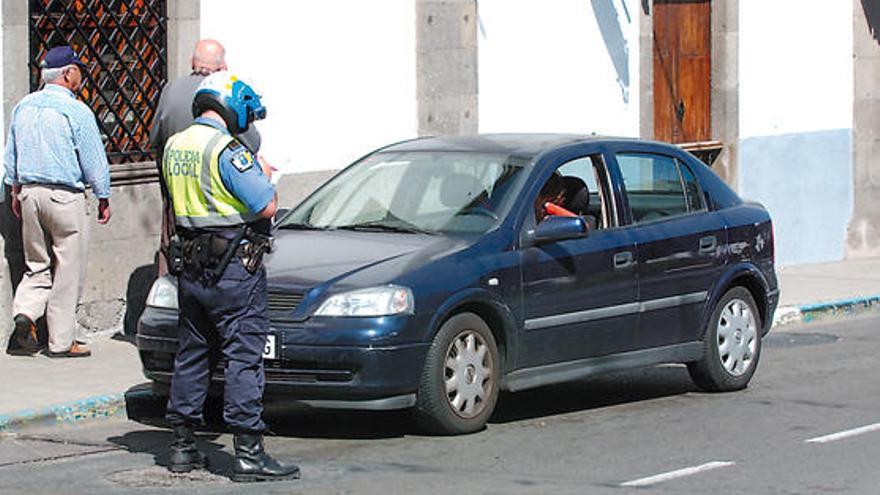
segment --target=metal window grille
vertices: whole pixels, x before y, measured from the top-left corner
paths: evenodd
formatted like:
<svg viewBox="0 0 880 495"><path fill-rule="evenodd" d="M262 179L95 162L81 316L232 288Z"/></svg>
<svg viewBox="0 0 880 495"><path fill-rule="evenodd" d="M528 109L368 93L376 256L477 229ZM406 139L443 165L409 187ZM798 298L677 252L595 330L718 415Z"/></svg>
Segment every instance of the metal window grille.
<svg viewBox="0 0 880 495"><path fill-rule="evenodd" d="M95 112L110 162L115 164L144 161L154 159L148 144L149 130L158 102L160 92L167 78L167 29L166 0L29 0L31 92L41 85L39 65L47 50L55 46L70 44L88 64L80 94L81 99Z"/></svg>

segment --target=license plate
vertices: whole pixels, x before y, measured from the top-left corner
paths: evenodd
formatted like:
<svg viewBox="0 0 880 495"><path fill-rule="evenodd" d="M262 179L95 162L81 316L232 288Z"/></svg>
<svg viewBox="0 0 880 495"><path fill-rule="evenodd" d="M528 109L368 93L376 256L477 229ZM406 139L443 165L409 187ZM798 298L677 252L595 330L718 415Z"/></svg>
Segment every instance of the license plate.
<svg viewBox="0 0 880 495"><path fill-rule="evenodd" d="M276 335L267 335L266 342L263 353L263 358L268 360L277 359L276 342Z"/></svg>

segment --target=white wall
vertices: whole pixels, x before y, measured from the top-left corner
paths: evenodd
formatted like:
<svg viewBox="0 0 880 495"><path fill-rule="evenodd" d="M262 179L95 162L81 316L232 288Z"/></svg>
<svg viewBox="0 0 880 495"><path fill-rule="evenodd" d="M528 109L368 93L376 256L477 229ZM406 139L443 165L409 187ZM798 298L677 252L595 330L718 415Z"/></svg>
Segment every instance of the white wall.
<svg viewBox="0 0 880 495"><path fill-rule="evenodd" d="M852 124L853 120L853 2L818 0L741 0L739 30L740 118L739 191L744 198L762 201L773 217L776 236L777 260L780 265L839 260L845 255L846 226L851 216L853 204Z"/></svg>
<svg viewBox="0 0 880 495"><path fill-rule="evenodd" d="M380 2L357 0L326 0L319 2L284 2L268 0L248 0L244 9L240 0L201 0L201 36L219 39L227 47L227 61L230 69L252 81L263 95L268 117L257 124L263 136L263 154L277 167L286 173L338 169L377 147L417 135L415 19L415 2L411 0L387 0Z"/></svg>
<svg viewBox="0 0 880 495"><path fill-rule="evenodd" d="M479 0L479 114L480 132L567 132L635 136L639 135L639 2L634 0Z"/></svg>
<svg viewBox="0 0 880 495"><path fill-rule="evenodd" d="M853 79L853 54L852 2L821 0L740 0L740 135L745 138L750 137L852 127Z"/></svg>

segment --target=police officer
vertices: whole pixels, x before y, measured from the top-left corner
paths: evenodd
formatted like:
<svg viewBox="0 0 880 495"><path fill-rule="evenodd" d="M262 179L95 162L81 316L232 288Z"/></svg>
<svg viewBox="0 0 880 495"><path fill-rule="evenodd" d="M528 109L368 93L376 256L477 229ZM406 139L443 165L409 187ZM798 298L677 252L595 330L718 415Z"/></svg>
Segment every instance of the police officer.
<svg viewBox="0 0 880 495"><path fill-rule="evenodd" d="M257 163L256 158L231 135L243 132L256 119L264 118L266 111L254 89L230 73L218 72L204 79L195 93L192 107L195 120L192 125L169 139L164 150L162 170L171 198L179 237L169 247L169 268L178 275L180 319L179 326L179 344L166 416L174 429L169 468L172 472L186 472L207 466L207 459L196 447L192 427L202 422L202 412L211 376L211 343L218 344L225 362L224 419L234 434L235 461L231 478L235 481L261 481L299 478L298 466L280 464L263 451L262 435L266 428L261 418L264 375L262 355L268 329L266 273L260 259L269 246L269 219L275 214L277 197L268 177L272 170Z"/></svg>

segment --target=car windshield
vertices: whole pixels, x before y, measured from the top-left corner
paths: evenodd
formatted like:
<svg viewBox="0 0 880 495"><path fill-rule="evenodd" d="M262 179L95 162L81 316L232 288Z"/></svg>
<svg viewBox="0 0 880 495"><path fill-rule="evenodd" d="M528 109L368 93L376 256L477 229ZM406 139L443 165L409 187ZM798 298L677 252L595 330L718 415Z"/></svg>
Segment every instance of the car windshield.
<svg viewBox="0 0 880 495"><path fill-rule="evenodd" d="M278 228L299 229L338 229L422 233L483 233L494 227L505 217L522 185L526 160L495 153L440 151L421 151L417 152L382 152L369 156L338 175L288 215Z"/></svg>

